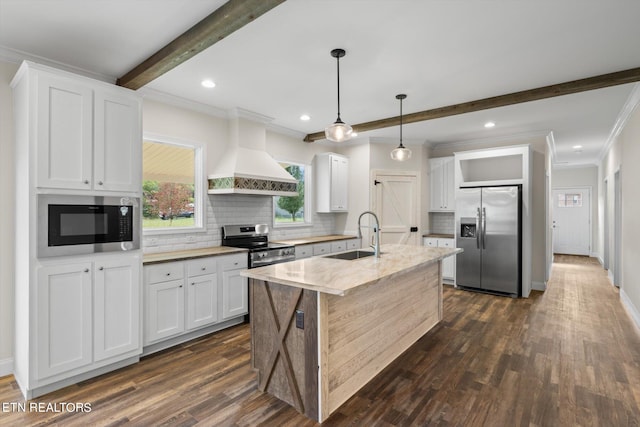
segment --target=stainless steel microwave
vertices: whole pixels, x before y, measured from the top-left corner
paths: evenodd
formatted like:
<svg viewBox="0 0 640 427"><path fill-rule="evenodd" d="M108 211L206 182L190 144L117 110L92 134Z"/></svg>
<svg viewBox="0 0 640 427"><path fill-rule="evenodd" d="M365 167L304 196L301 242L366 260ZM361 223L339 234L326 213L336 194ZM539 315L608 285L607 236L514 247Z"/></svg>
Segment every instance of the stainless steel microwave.
<svg viewBox="0 0 640 427"><path fill-rule="evenodd" d="M97 253L102 252L135 250L140 248L140 198L66 195L47 195L38 195L37 257L45 257Z"/></svg>

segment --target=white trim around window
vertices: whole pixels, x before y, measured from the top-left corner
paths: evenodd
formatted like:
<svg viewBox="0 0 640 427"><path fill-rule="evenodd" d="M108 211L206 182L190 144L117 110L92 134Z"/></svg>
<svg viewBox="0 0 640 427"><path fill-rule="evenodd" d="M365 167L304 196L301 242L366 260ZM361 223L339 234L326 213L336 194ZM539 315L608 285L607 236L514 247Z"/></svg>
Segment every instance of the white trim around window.
<svg viewBox="0 0 640 427"><path fill-rule="evenodd" d="M178 146L181 147L194 149L194 211L195 225L191 227L175 227L154 229L154 228L143 229L143 235L147 236L154 235L160 235L184 233L206 232L206 214L207 216L206 201L204 195L206 187L206 177L204 171L204 164L206 157L206 145L201 143L152 133L143 133L143 141L148 141Z"/></svg>

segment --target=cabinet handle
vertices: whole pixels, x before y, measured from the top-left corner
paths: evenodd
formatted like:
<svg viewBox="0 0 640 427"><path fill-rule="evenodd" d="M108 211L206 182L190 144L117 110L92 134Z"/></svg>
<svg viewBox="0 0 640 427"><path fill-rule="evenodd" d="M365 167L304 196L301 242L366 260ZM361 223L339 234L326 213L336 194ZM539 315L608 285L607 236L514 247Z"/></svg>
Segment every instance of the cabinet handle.
<svg viewBox="0 0 640 427"><path fill-rule="evenodd" d="M206 271L206 267L202 267L201 269L202 271Z"/></svg>
<svg viewBox="0 0 640 427"><path fill-rule="evenodd" d="M104 267L100 266L102 267L99 267L99 270L102 271L104 270Z"/></svg>
<svg viewBox="0 0 640 427"><path fill-rule="evenodd" d="M172 274L169 272L165 274L167 275L165 276L169 276Z"/></svg>
<svg viewBox="0 0 640 427"><path fill-rule="evenodd" d="M179 284L179 288L183 288L183 287L182 283L180 286Z"/></svg>
<svg viewBox="0 0 640 427"><path fill-rule="evenodd" d="M237 266L238 264L238 262L236 262L233 264Z"/></svg>
<svg viewBox="0 0 640 427"><path fill-rule="evenodd" d="M88 267L87 269L86 267L84 270L85 273L88 273L89 271Z"/></svg>
<svg viewBox="0 0 640 427"><path fill-rule="evenodd" d="M85 183L83 184L89 184L89 181L87 180L82 181Z"/></svg>
<svg viewBox="0 0 640 427"><path fill-rule="evenodd" d="M103 185L103 182L102 181L98 181L98 185Z"/></svg>
<svg viewBox="0 0 640 427"><path fill-rule="evenodd" d="M194 286L195 284L195 282L192 282L191 285Z"/></svg>

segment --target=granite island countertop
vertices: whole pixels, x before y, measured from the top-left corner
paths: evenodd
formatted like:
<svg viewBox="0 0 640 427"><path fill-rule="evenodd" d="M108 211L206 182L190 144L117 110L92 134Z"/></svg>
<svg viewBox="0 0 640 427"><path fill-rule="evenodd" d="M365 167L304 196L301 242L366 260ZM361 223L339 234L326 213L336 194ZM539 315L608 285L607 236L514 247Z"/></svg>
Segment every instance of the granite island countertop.
<svg viewBox="0 0 640 427"><path fill-rule="evenodd" d="M459 248L432 248L420 246L393 244L386 244L381 246L381 258L371 256L354 260L345 260L322 257L314 257L242 271L241 275L250 278L292 286L335 295L344 295L356 288L429 263L433 263L463 251Z"/></svg>
<svg viewBox="0 0 640 427"><path fill-rule="evenodd" d="M440 233L427 233L422 235L424 236L422 237L429 238L440 238L453 239L455 238L454 234Z"/></svg>

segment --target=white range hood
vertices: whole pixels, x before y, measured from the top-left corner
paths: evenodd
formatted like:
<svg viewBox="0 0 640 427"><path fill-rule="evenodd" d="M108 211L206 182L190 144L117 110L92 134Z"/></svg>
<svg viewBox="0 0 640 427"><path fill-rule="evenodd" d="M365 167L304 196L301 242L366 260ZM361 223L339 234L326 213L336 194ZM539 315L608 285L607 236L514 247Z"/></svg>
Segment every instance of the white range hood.
<svg viewBox="0 0 640 427"><path fill-rule="evenodd" d="M229 120L230 126L229 131L230 141L226 150L221 156L212 174L208 175L208 194L247 194L273 196L297 196L297 180L292 176L266 152L266 128L263 124L241 117L235 117Z"/></svg>

